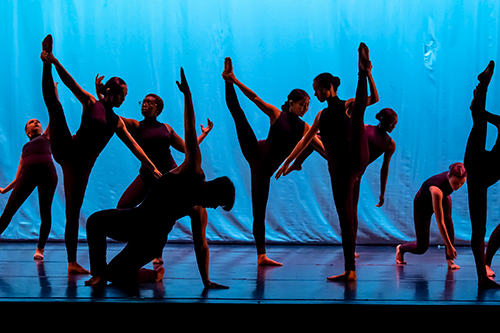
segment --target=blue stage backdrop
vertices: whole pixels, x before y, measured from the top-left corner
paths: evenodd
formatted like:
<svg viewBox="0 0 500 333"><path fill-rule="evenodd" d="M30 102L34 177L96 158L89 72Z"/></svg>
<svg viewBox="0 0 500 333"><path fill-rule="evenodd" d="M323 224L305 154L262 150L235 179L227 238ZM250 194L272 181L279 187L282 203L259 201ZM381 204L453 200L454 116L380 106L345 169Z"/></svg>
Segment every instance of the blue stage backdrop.
<svg viewBox="0 0 500 333"><path fill-rule="evenodd" d="M206 125L207 117L214 121L214 128L201 146L207 179L226 175L234 181L238 193L233 211L210 210L207 237L211 242L253 242L249 168L239 147L233 122L225 103L223 73L224 56L233 58L235 75L267 102L280 108L293 88L302 88L311 95L310 109L303 119L311 125L317 112L326 106L315 100L312 79L321 72L329 72L342 78L338 93L342 99L354 98L357 76L357 49L360 42L368 44L373 65L373 75L381 100L366 110L365 124L377 124L375 113L388 106L399 114L399 123L391 135L398 145L390 167L385 206L377 208L381 158L368 167L361 184L358 244L393 244L414 239L412 199L424 180L447 169L451 163L463 160L466 141L472 124L469 108L478 73L484 69L490 59L498 60L499 1L337 1L325 0L171 1L153 0L61 1L9 1L1 2L0 131L0 186L4 187L14 179L23 145L28 142L23 128L28 119L37 118L47 127L48 115L41 94L41 42L47 33L54 36L54 54L83 88L95 95L94 81L96 74L121 77L127 82L129 91L124 104L115 112L124 117L142 119L139 103L147 93L156 93L163 98L166 107L158 120L168 123L183 137L183 97L175 84L183 65L193 94L197 123ZM340 231L331 191L326 161L315 153L303 164L303 170L272 181L268 206L266 236L269 243L340 244ZM138 173L139 163L116 135L99 157L92 172L80 218L80 239L86 238L85 221L92 212L115 207L120 196ZM1 239L37 239L40 220L36 190L18 212ZM453 194L453 214L457 244L468 244L471 232L466 190L465 186ZM56 164L59 180L53 207L52 241L63 239L65 225L63 179L60 167ZM240 102L258 138L266 138L269 127L269 119L238 90ZM77 132L83 107L61 82L59 94L71 131ZM487 236L499 222L499 193L496 185L489 189ZM173 241L191 241L190 219L181 219L169 238ZM500 79L497 72L490 85L487 107L491 112L500 113L498 106ZM441 241L437 227L433 221L431 243L438 245ZM489 148L495 143L497 130L491 125L488 136ZM0 211L4 208L10 193L0 196ZM174 158L180 163L184 156L176 152Z"/></svg>

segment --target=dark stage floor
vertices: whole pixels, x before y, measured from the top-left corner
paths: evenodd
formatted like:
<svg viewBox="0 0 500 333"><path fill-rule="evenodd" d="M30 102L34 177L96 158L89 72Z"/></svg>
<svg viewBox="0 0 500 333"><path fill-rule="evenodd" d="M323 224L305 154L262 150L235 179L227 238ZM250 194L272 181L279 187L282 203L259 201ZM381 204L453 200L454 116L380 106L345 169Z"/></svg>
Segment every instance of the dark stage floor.
<svg viewBox="0 0 500 333"><path fill-rule="evenodd" d="M204 290L197 268L192 244L168 244L163 253L166 269L164 282L141 285L133 290L110 286L102 288L94 288L83 286L89 275L68 275L64 243L49 243L46 248L44 262L35 262L32 258L37 243L2 242L0 246L0 302L69 302L114 303L241 304L334 304L381 305L500 305L500 290L478 291L473 257L469 247L458 247L458 263L462 268L458 271L449 271L446 265L444 248L431 247L425 255L419 256L407 254L405 258L408 264L404 266L396 266L394 258L395 246L359 246L357 250L361 257L357 260L358 281L354 283L343 283L327 282L325 277L343 272L343 261L341 246L268 246L268 256L284 263L283 267L257 267L254 245L211 245L210 275L212 281L230 286L229 290ZM79 243L79 262L89 269L87 244ZM108 259L122 248L123 244L109 243Z"/></svg>

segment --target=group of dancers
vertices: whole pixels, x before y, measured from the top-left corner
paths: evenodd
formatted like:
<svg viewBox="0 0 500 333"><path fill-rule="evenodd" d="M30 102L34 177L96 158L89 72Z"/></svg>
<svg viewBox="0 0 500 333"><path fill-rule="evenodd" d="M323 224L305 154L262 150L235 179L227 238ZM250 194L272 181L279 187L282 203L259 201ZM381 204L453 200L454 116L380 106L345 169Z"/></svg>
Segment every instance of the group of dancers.
<svg viewBox="0 0 500 333"><path fill-rule="evenodd" d="M44 131L38 119L30 119L24 129L30 141L24 146L15 179L5 188L0 188L0 193L12 192L0 219L0 235L6 229L15 213L32 192L38 186L41 224L34 260L43 260L45 247L51 228L51 207L58 179L52 159L62 167L65 198L65 239L69 274L89 274L93 277L84 283L89 286L103 286L108 283L125 284L161 281L164 273L162 252L176 220L184 216L190 216L195 253L202 282L206 288L229 288L209 280L209 251L206 235L208 219L207 207L231 210L235 199L235 187L228 177L220 177L207 182L202 167L199 145L214 127L210 119L197 138L191 91L182 68L177 86L184 97L184 141L170 126L156 120L163 109L163 100L156 94L147 94L141 105L142 121L117 116L113 109L121 106L127 94L127 85L121 78L113 77L103 84L103 77L96 76L96 97L81 88L53 54L53 39L49 34L42 42L42 93L49 117L49 123ZM250 166L253 229L258 265L282 266L280 262L267 257L265 240L265 219L271 178L284 176L295 170L301 170L303 161L315 150L327 160L333 196L341 230L345 272L326 278L330 281L356 281L356 239L358 224L357 209L360 191L360 182L367 166L383 154L383 161L380 173L380 192L378 208L384 204L390 162L397 146L390 136L398 121L397 113L387 107L377 113L378 125L364 125L365 107L377 103L379 98L372 74L368 47L362 42L358 50L358 78L355 97L343 101L337 95L340 79L327 72L314 77L313 88L317 99L329 105L317 114L311 126L301 119L308 110L310 96L302 89L293 89L280 109L266 102L236 78L230 57L225 59L222 77L225 82L225 100L234 122L241 151ZM487 121L500 128L500 117L485 110L486 93L495 66L492 60L479 77L470 108L473 122L463 162L452 163L448 170L431 177L423 183L414 200L414 218L416 241L398 245L396 249L396 263L404 266L404 253L423 254L428 249L431 217L434 213L446 250L448 269L457 269L453 227L451 194L467 181L472 232L471 247L475 258L479 288L500 288L492 278L491 261L500 244L500 225L493 231L485 251L487 189L500 179L495 162L500 156L498 141L490 152L485 149ZM95 212L87 219L86 226L90 263L90 272L77 262L79 217L91 171L97 158L115 133L141 162L140 173L122 195L116 208ZM81 103L83 109L80 127L74 135L70 133L52 74L52 66L56 69L61 80ZM258 140L238 101L235 86L270 118L270 129L266 139ZM107 238L125 242L125 247L108 263L106 258ZM170 153L171 147L185 154L183 162L178 166ZM152 260L155 265L153 270L143 268Z"/></svg>

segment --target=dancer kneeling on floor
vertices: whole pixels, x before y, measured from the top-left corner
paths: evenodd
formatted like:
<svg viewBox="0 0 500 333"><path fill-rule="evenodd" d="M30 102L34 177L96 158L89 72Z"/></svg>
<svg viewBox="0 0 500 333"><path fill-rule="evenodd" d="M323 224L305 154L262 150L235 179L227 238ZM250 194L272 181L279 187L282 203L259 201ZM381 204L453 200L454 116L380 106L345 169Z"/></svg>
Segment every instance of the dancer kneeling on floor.
<svg viewBox="0 0 500 333"><path fill-rule="evenodd" d="M462 163L455 163L450 166L448 173L447 171L431 177L424 182L417 193L414 199L414 220L416 236L416 241L398 245L396 255L396 262L399 264L407 264L404 260L404 253L423 254L426 252L429 246L429 238L430 226L432 214L434 214L438 225L439 230L445 244L446 250L446 257L449 269L457 270L461 268L453 262L457 258L457 253L454 247L454 231L452 219L452 202L450 196L452 192L458 190L465 183L467 176L466 169Z"/></svg>
<svg viewBox="0 0 500 333"><path fill-rule="evenodd" d="M185 102L184 122L185 132L185 158L182 164L165 174L155 183L142 203L136 207L127 209L112 209L96 212L89 217L87 223L87 234L92 278L84 283L89 286L105 285L108 281L117 284L141 283L159 281L163 278L164 270L161 266L153 271L142 267L152 261L164 247L169 233L178 219L190 213L192 207L197 206L213 208L220 206L226 210L230 210L234 204L235 190L233 183L225 176L207 182L201 167L201 154L196 136L194 111L190 91L181 67L181 83L177 82L180 91L184 94ZM191 224L195 250L198 266L203 283L206 288L228 288L210 281L208 272L209 260L209 251L205 233L206 223L197 223L198 219L192 219ZM122 251L106 265L106 237L128 243Z"/></svg>

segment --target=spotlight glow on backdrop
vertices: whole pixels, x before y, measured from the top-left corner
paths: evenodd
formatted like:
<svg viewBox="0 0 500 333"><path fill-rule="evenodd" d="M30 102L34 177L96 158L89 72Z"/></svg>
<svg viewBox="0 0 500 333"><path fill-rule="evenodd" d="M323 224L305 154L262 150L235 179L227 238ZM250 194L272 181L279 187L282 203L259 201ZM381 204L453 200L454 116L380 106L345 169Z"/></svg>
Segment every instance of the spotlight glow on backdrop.
<svg viewBox="0 0 500 333"><path fill-rule="evenodd" d="M499 3L495 1L284 1L138 1L1 1L2 31L0 130L0 186L5 187L15 177L22 146L28 141L23 128L29 118L39 118L45 128L49 118L41 95L41 41L49 32L54 38L54 54L82 87L93 94L95 74L122 77L127 83L129 92L123 105L115 112L124 117L142 119L138 103L149 92L163 97L165 108L158 120L168 123L183 136L183 98L175 84L183 65L193 94L197 123L206 125L207 117L214 121L214 129L201 145L207 180L224 174L234 181L237 191L236 202L233 211L209 210L208 241L253 242L249 168L240 151L233 122L225 103L222 74L224 57L232 57L236 76L267 102L280 108L293 88L302 88L312 96L309 111L303 119L311 125L317 112L325 107L313 97L312 80L320 72L330 72L342 79L338 92L341 99L354 98L357 75L357 47L361 41L368 45L380 101L366 110L365 124L376 124L375 114L386 106L398 112L399 124L391 135L398 145L391 163L384 207L377 209L381 158L369 166L362 181L359 208L358 244L393 244L414 238L412 199L423 181L432 175L445 171L451 163L462 161L468 134L472 124L469 107L477 75L491 59L498 60ZM310 244L339 244L340 231L332 197L326 161L315 153L303 165L303 170L272 182L267 217L267 238L269 242ZM119 139L114 137L95 164L87 190L80 222L80 238L85 239L85 220L94 211L115 207L122 193L138 173L139 163ZM20 209L3 235L2 239L37 239L40 222L36 190ZM471 234L466 185L453 195L453 215L457 244L468 244ZM57 164L59 183L53 206L53 223L50 239L64 239L64 200L61 169ZM238 91L240 102L258 138L266 138L269 127L269 119ZM61 82L59 94L71 131L75 133L80 123L81 105ZM498 185L489 188L488 235L500 220ZM489 89L486 109L498 115L499 76L495 74ZM188 218L179 222L168 239L178 241L191 240ZM496 139L496 129L491 125L487 142L491 147ZM431 244L441 241L437 227L433 223ZM6 206L7 195L0 195L0 209ZM182 154L174 153L177 162L182 159Z"/></svg>

